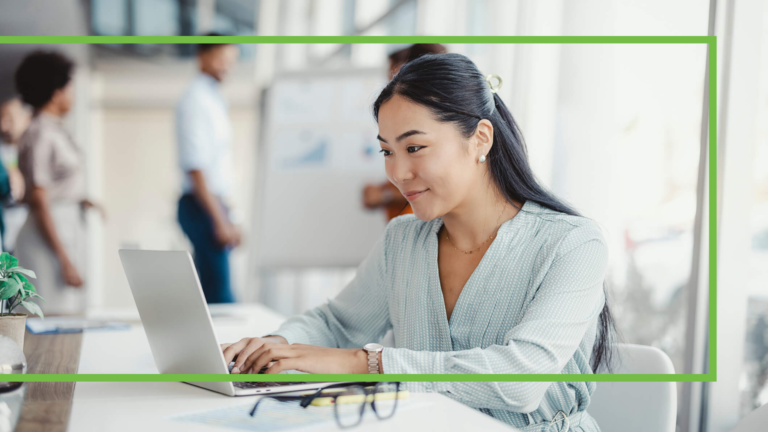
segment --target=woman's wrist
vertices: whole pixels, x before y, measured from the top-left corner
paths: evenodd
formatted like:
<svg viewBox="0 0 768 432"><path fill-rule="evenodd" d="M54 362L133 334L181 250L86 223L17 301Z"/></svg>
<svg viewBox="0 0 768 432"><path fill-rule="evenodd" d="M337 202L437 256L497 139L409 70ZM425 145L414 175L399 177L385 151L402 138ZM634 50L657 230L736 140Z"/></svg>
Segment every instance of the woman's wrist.
<svg viewBox="0 0 768 432"><path fill-rule="evenodd" d="M369 374L370 372L368 368L368 352L363 349L358 349L360 350L355 350L355 370L351 373L365 374ZM378 361L379 373L382 374L384 373L382 359L382 352L378 352Z"/></svg>
<svg viewBox="0 0 768 432"><path fill-rule="evenodd" d="M55 250L55 254L59 262L62 266L68 264L69 264L69 259L67 253L65 252L63 248L56 248Z"/></svg>
<svg viewBox="0 0 768 432"><path fill-rule="evenodd" d="M354 369L351 373L362 374L369 374L368 367L368 353L363 349L354 349L355 359L355 365Z"/></svg>
<svg viewBox="0 0 768 432"><path fill-rule="evenodd" d="M275 343L284 344L288 345L288 341L283 337L278 335L267 335L260 338L266 340L269 342Z"/></svg>

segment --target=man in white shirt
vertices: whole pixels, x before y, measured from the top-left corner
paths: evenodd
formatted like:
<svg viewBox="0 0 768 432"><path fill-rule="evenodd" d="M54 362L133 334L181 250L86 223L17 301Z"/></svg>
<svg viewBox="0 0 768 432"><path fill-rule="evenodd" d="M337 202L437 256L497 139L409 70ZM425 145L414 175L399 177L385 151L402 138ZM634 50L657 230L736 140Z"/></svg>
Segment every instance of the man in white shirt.
<svg viewBox="0 0 768 432"><path fill-rule="evenodd" d="M232 171L231 139L232 130L228 115L227 105L220 90L220 83L237 60L238 48L231 44L200 44L197 56L200 72L183 95L176 108L176 127L179 161L179 166L183 174L183 194L179 201L178 219L183 230L193 245L195 262L206 299L210 303L224 303L235 302L230 282L229 251L240 244L241 237L240 232L230 219L228 207L224 204L230 192Z"/></svg>

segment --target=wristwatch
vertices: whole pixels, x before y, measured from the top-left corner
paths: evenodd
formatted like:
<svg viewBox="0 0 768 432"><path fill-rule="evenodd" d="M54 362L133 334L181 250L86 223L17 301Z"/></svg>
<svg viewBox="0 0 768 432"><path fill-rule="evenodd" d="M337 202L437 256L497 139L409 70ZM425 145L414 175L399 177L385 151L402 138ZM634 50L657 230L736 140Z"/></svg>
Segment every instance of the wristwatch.
<svg viewBox="0 0 768 432"><path fill-rule="evenodd" d="M381 369L379 363L379 353L383 351L383 345L376 343L368 343L362 348L367 352L368 358L368 370L370 374L377 374L381 373Z"/></svg>

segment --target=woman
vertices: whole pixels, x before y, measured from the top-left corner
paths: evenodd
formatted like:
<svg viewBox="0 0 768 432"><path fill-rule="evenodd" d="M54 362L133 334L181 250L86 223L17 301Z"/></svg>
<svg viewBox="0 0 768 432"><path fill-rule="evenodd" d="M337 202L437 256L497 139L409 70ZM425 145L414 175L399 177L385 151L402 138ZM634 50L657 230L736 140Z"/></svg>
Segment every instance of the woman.
<svg viewBox="0 0 768 432"><path fill-rule="evenodd" d="M578 215L538 185L529 166L522 137L507 107L469 58L456 54L427 55L407 64L383 90L373 106L388 178L410 201L415 214L395 218L357 272L355 279L330 303L288 320L272 335L222 345L227 362L236 357L234 373L259 371L266 365L268 374L293 369L314 373L420 373L591 374L608 361L613 324L604 294L603 281L607 263L607 245L597 224ZM410 390L440 392L525 431L600 431L598 424L586 412L595 382L459 383L406 383ZM379 340L389 329L393 329L396 348L383 348L377 358L362 346Z"/></svg>
<svg viewBox="0 0 768 432"><path fill-rule="evenodd" d="M73 104L72 61L56 52L35 52L25 57L15 74L16 86L22 100L34 108L34 117L19 143L19 167L25 181L25 200L29 207L29 214L17 238L16 253L21 265L36 272L37 278L33 283L45 302L40 305L45 312L76 313L84 310L82 268L85 242L82 210L94 205L86 200L84 164L82 153L62 124L62 119L70 110Z"/></svg>

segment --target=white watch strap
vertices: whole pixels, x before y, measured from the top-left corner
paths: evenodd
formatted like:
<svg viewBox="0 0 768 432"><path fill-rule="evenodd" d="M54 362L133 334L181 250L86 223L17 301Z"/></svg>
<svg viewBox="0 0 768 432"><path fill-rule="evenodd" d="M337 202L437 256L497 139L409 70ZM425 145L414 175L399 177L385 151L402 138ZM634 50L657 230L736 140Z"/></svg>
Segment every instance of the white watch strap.
<svg viewBox="0 0 768 432"><path fill-rule="evenodd" d="M368 370L370 374L379 374L380 372L379 368L378 353L377 351L367 351L368 357Z"/></svg>

